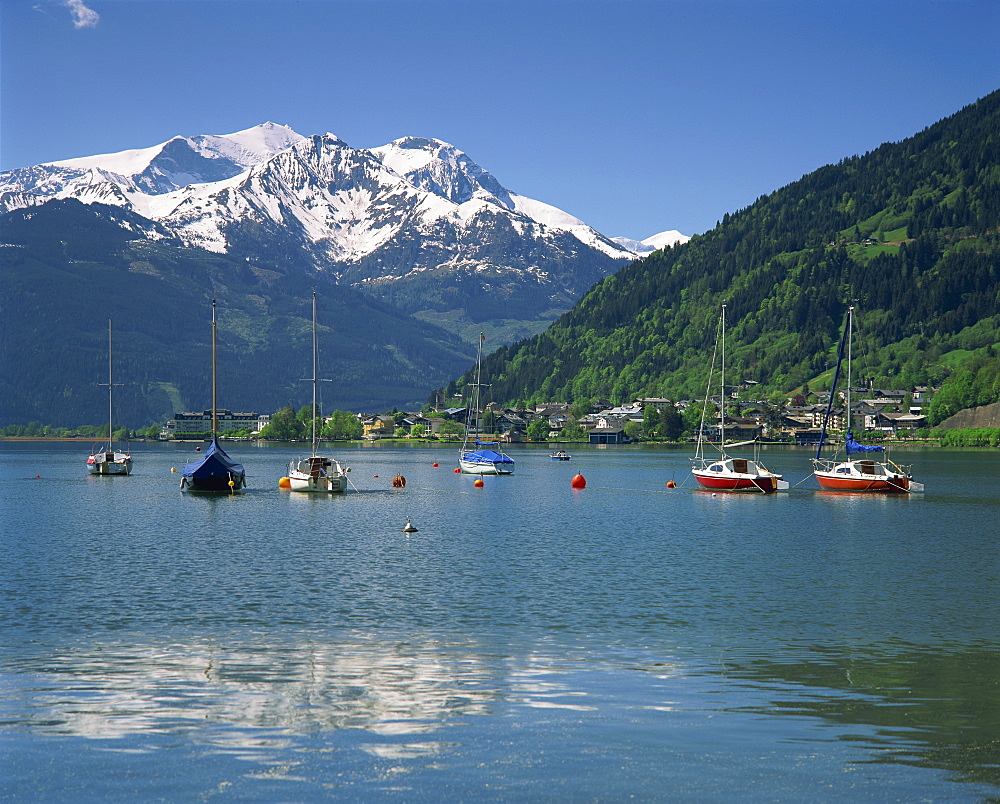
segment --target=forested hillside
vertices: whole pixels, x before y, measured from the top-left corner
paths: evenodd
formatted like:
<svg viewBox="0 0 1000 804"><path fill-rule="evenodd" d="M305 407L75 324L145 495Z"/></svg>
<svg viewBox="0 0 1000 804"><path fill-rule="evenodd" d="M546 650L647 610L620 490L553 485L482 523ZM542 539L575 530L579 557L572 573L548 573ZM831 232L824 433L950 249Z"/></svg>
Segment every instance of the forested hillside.
<svg viewBox="0 0 1000 804"><path fill-rule="evenodd" d="M596 285L580 303L544 333L494 352L483 362L494 400L505 402L578 401L595 398L619 402L641 395L692 398L703 395L720 304L728 300L728 377L758 381L767 395L784 394L819 376L832 363L845 307L852 299L857 307L857 380L892 388L941 382L961 362L1000 340L1000 90L906 140L822 168L726 217L715 229L680 246L655 252ZM447 388L450 393L470 380L468 374Z"/></svg>
<svg viewBox="0 0 1000 804"><path fill-rule="evenodd" d="M171 239L149 240L137 236L151 221L117 208L66 199L0 216L2 230L0 290L0 372L5 386L0 399L0 425L34 422L68 427L106 422L108 354L108 318L114 318L115 422L135 429L170 418L175 411L202 411L211 405L211 298L218 297L219 331L219 406L236 410L269 413L288 403L300 406L310 400L309 384L302 380L311 376L311 294L319 294L321 372L336 382L322 383L324 409L376 410L420 404L429 387L463 370L472 361L472 350L456 337L319 274L298 273L277 262L269 264L183 247Z"/></svg>

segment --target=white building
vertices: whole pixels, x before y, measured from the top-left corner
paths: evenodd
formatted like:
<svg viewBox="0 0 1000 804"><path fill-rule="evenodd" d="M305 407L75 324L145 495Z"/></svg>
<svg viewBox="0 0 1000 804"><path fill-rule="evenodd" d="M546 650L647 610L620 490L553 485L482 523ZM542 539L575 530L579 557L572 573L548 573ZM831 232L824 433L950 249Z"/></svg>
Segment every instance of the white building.
<svg viewBox="0 0 1000 804"><path fill-rule="evenodd" d="M201 433L210 432L212 428L212 410L206 410L200 413L187 412L183 413L175 413L173 418L168 421L162 431L161 436L172 439L178 433ZM216 412L219 433L224 433L236 430L247 429L252 433L256 433L269 423L270 414L245 413L235 412L219 408Z"/></svg>

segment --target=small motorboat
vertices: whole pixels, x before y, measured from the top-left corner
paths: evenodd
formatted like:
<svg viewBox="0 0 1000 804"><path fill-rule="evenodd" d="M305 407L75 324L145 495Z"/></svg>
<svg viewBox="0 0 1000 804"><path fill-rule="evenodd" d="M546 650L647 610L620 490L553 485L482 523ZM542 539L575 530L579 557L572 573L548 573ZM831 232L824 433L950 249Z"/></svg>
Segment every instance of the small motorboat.
<svg viewBox="0 0 1000 804"><path fill-rule="evenodd" d="M550 455L551 460L558 461L566 461L570 460L572 456L563 450L560 450Z"/></svg>

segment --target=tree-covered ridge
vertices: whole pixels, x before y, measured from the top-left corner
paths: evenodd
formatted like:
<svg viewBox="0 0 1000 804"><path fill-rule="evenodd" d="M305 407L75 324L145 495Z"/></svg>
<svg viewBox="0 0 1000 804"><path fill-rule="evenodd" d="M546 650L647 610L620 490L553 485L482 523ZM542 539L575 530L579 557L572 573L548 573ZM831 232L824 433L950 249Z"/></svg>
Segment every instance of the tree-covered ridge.
<svg viewBox="0 0 1000 804"><path fill-rule="evenodd" d="M882 385L931 384L947 377L949 352L981 349L1000 341L1000 90L906 140L822 168L726 217L715 229L683 245L659 251L604 280L546 332L493 353L484 362L484 373L491 378L493 399L500 401L573 401L596 397L618 402L639 395L694 397L704 393L715 323L722 300L728 301L728 362L732 378L757 380L772 394L784 393L821 374L832 360L845 307L853 299L859 311L859 349L870 357L863 378ZM468 375L449 387L449 392L469 381Z"/></svg>
<svg viewBox="0 0 1000 804"><path fill-rule="evenodd" d="M0 215L0 317L0 373L5 385L0 400L0 425L50 421L62 425L99 421L107 410L107 389L99 384L107 375L107 321L115 319L115 422L134 428L169 419L176 412L207 409L211 401L210 299L218 298L218 371L219 405L253 412L274 410L287 401L303 401L311 395L304 379L311 375L310 295L319 291L321 370L335 382L324 385L325 406L362 410L396 404L419 404L428 387L462 370L472 359L472 349L450 333L340 284L329 273L291 271L288 266L183 247L168 239L147 240L135 233L151 222L117 208L65 199Z"/></svg>

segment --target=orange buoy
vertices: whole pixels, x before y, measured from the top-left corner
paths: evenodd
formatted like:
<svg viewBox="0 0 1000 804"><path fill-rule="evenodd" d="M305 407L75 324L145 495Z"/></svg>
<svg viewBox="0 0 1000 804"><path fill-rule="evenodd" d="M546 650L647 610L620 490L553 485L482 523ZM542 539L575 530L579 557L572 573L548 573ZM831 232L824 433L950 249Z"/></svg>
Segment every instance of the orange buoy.
<svg viewBox="0 0 1000 804"><path fill-rule="evenodd" d="M454 473L460 473L460 468L455 468L454 471Z"/></svg>
<svg viewBox="0 0 1000 804"><path fill-rule="evenodd" d="M371 477L375 478L378 478L378 475L376 474Z"/></svg>
<svg viewBox="0 0 1000 804"><path fill-rule="evenodd" d="M439 466L439 463L435 462L431 465L435 468Z"/></svg>
<svg viewBox="0 0 1000 804"><path fill-rule="evenodd" d="M484 486L484 482L482 478L478 478L473 482L474 487L480 488Z"/></svg>
<svg viewBox="0 0 1000 804"><path fill-rule="evenodd" d="M582 475L578 473L571 479L571 484L572 488L577 489L582 489L586 487L586 479Z"/></svg>
<svg viewBox="0 0 1000 804"><path fill-rule="evenodd" d="M282 489L290 489L290 478L286 477L281 477L278 482L278 487Z"/></svg>
<svg viewBox="0 0 1000 804"><path fill-rule="evenodd" d="M677 484L672 480L671 480L666 483L666 487L669 488L675 488Z"/></svg>
<svg viewBox="0 0 1000 804"><path fill-rule="evenodd" d="M404 488L406 484L406 479L402 475L398 475L393 478L392 482L392 486L398 488Z"/></svg>

